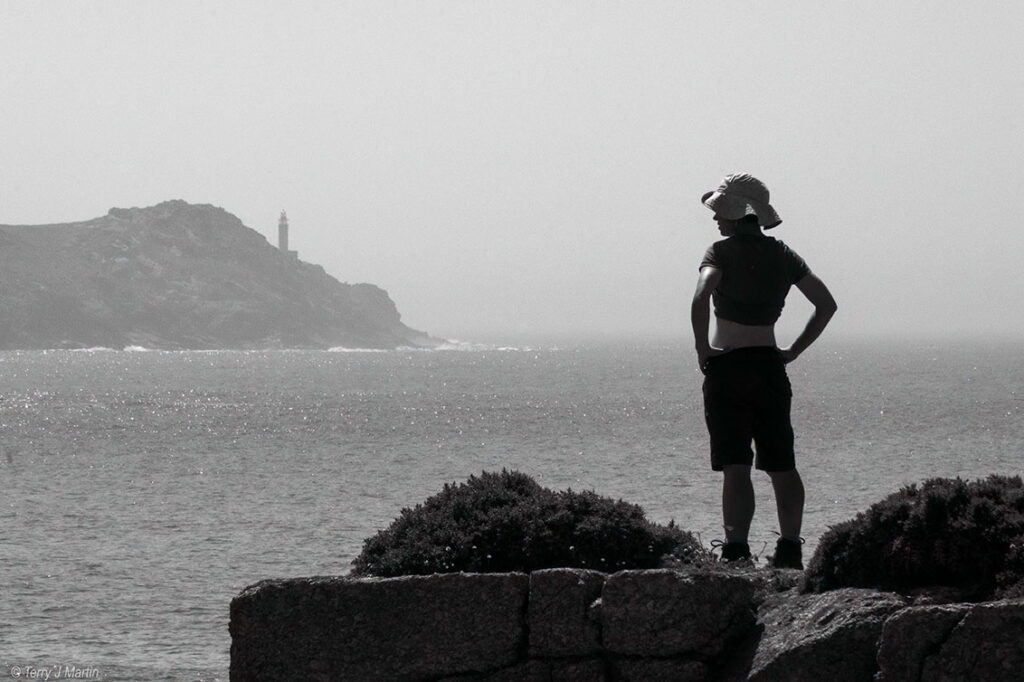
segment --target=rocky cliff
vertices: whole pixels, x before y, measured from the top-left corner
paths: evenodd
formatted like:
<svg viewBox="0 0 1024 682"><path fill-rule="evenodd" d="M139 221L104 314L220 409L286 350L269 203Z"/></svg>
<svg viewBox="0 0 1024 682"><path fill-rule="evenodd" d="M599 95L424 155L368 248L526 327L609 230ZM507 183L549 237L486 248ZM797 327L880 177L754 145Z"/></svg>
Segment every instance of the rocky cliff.
<svg viewBox="0 0 1024 682"><path fill-rule="evenodd" d="M176 200L145 208L112 208L106 216L78 223L35 226L0 226L0 349L19 349L141 346L164 349L267 348L387 348L437 345L439 341L405 326L387 292L371 284L343 284L321 268L284 253L222 208Z"/></svg>
<svg viewBox="0 0 1024 682"><path fill-rule="evenodd" d="M322 682L821 682L919 682L983 680L987 682L1020 681L1024 663L1024 599L979 603L935 603L933 594L905 595L849 587L819 594L801 594L795 587L797 571L724 569L623 571L612 575L577 569L549 569L526 574L444 574L383 579L309 578L264 581L246 589L230 603L231 682L303 680Z"/></svg>

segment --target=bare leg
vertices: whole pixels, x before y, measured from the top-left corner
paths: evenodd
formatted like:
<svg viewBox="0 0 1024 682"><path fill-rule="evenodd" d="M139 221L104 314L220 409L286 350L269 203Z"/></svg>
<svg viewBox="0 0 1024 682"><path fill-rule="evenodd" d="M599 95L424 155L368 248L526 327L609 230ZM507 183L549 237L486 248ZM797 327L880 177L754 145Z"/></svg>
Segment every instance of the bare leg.
<svg viewBox="0 0 1024 682"><path fill-rule="evenodd" d="M805 492L801 477L796 469L783 472L769 472L775 494L780 529L782 537L799 542L800 538L805 497Z"/></svg>
<svg viewBox="0 0 1024 682"><path fill-rule="evenodd" d="M723 493L722 502L726 541L731 542L747 543L749 530L755 512L755 500L754 491L750 476L751 469L750 465L725 465L724 470Z"/></svg>

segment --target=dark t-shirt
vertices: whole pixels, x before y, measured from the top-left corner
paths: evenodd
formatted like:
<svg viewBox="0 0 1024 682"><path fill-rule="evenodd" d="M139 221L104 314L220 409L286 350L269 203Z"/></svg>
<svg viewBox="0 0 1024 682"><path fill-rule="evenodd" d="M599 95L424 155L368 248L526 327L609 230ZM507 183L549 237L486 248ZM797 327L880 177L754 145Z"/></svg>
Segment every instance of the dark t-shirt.
<svg viewBox="0 0 1024 682"><path fill-rule="evenodd" d="M714 243L706 252L700 267L712 266L723 272L722 279L713 293L715 315L720 318L748 325L773 325L780 316L790 287L811 272L805 261L781 241L761 234L755 235L736 235Z"/></svg>

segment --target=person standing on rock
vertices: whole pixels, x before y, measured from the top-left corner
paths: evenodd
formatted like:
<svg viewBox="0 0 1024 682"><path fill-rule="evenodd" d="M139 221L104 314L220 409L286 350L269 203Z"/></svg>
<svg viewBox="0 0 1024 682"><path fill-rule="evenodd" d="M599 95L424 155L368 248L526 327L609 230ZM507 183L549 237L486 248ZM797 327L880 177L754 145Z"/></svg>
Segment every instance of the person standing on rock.
<svg viewBox="0 0 1024 682"><path fill-rule="evenodd" d="M813 274L803 259L781 241L763 234L783 222L769 202L769 191L763 182L748 174L730 174L715 191L705 193L700 201L712 211L723 239L714 243L705 253L691 307L691 318L699 367L704 374L703 393L706 422L710 437L712 470L724 472L722 506L726 541L722 548L722 561L750 559L748 535L756 506L751 476L751 465L768 473L774 489L781 533L772 562L773 567L802 569L801 534L805 491L795 464L793 431L790 418L792 392L785 365L795 360L820 336L838 307L824 282ZM774 328L792 284L814 305L814 312L793 344L783 349L777 346ZM713 300L716 322L713 336L709 340L710 308Z"/></svg>

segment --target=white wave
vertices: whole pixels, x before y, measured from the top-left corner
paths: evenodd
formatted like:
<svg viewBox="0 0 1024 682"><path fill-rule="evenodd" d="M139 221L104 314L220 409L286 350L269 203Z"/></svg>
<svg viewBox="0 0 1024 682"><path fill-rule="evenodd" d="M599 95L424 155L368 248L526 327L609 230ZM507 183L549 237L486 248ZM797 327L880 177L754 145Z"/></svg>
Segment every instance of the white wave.
<svg viewBox="0 0 1024 682"><path fill-rule="evenodd" d="M513 346L494 344L462 341L454 339L450 339L434 347L402 347L398 350L409 351L435 352L439 351L456 352L531 352L539 349L523 346Z"/></svg>
<svg viewBox="0 0 1024 682"><path fill-rule="evenodd" d="M421 352L425 353L440 352L513 352L535 350L530 348L471 342L466 342L455 340L446 340L436 345L428 346L399 346L393 349L375 349L340 347L330 347L326 352L347 353L383 353L406 352Z"/></svg>

